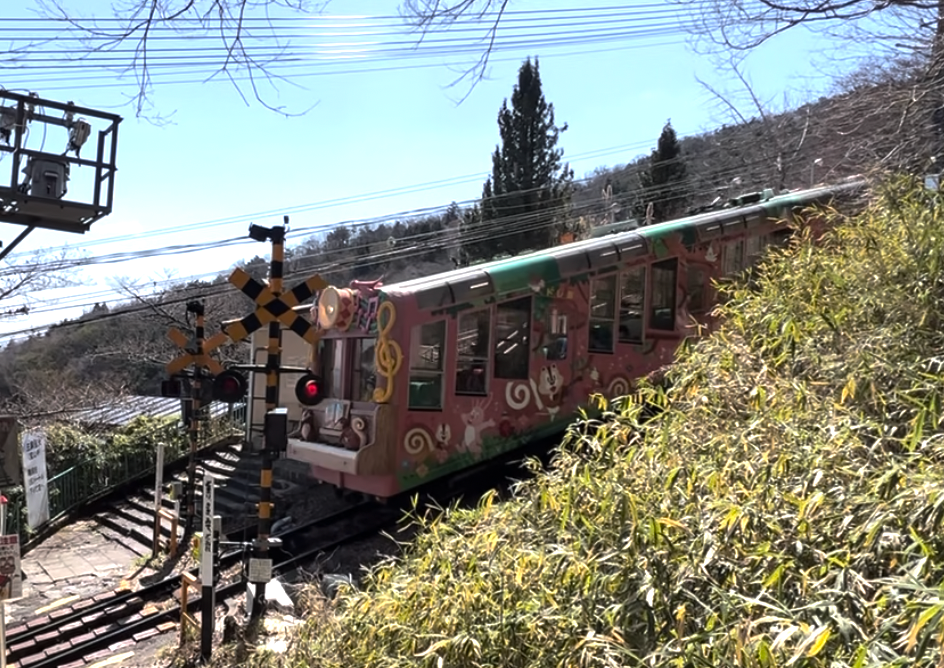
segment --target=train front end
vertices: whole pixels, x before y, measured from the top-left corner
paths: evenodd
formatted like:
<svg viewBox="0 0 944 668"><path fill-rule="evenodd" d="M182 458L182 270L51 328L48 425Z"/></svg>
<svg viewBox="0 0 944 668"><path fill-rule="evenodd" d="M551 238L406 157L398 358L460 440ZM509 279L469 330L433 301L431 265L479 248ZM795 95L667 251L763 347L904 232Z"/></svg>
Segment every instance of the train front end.
<svg viewBox="0 0 944 668"><path fill-rule="evenodd" d="M312 477L337 487L384 498L392 496L399 491L395 468L397 433L397 416L392 400L394 383L403 355L397 341L396 303L374 283L355 282L348 287L326 287L310 310L310 317L318 332L317 344L307 346L307 367L314 373L294 388L295 406L289 404L290 418L296 427L289 437L286 458L310 465Z"/></svg>

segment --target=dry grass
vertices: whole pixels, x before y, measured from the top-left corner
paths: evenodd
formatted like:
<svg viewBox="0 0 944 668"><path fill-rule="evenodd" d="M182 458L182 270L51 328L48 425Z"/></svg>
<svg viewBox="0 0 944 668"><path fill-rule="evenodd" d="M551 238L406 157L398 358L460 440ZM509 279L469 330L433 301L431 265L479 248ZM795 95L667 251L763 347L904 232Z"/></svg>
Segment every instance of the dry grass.
<svg viewBox="0 0 944 668"><path fill-rule="evenodd" d="M944 514L944 450L942 436L944 277L944 198L903 179L882 185L869 209L839 226L815 248L806 234L765 263L753 286L727 286L721 331L682 351L671 373L667 412L642 426L636 423L639 406L609 407L603 418L578 424L550 471L522 484L514 501L501 504L486 496L475 510L455 510L436 520L415 519L426 528L404 556L373 569L364 592L348 591L314 614L285 655L258 657L254 665L384 668L502 666L796 667L941 666L944 623L942 518Z"/></svg>

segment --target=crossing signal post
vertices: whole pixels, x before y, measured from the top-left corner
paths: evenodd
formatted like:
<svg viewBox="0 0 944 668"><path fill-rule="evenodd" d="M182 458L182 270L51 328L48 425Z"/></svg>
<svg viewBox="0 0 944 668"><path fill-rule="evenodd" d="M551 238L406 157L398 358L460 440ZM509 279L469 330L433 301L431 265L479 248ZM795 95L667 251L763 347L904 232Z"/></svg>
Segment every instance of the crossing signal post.
<svg viewBox="0 0 944 668"><path fill-rule="evenodd" d="M205 340L205 309L202 301L191 301L186 304L187 313L194 315L196 320L194 336L191 340L174 327L169 332L169 338L185 351L165 367L171 375L170 380L162 382L162 393L166 396L182 396L178 375L188 366L193 366L189 415L185 421L189 423L190 451L188 465L188 486L187 490L185 535L190 535L196 514L195 501L196 473L196 455L199 445L201 414L201 404L207 403L203 382L205 369L212 374L222 374L224 370L221 364L211 357L209 353L226 341L228 336L220 332L209 340Z"/></svg>
<svg viewBox="0 0 944 668"><path fill-rule="evenodd" d="M278 408L278 384L281 368L281 326L284 325L312 345L317 344L318 334L309 322L292 309L328 285L320 276L313 276L283 293L285 229L289 219L285 215L282 226L267 228L250 224L249 237L260 242L271 242L272 250L268 286L255 280L244 270L237 268L228 279L257 304L257 309L251 314L241 319L224 324L224 330L234 342L245 338L267 324L269 336L266 365L261 369L251 367L251 371L263 371L266 375L265 404L266 408L260 480L260 499L258 507L258 531L249 565L249 583L255 586L249 616L256 620L264 611L265 587L271 579L272 564L269 554L272 511L272 472L274 456L287 448L287 410ZM316 396L320 396L321 386L320 382L314 386Z"/></svg>

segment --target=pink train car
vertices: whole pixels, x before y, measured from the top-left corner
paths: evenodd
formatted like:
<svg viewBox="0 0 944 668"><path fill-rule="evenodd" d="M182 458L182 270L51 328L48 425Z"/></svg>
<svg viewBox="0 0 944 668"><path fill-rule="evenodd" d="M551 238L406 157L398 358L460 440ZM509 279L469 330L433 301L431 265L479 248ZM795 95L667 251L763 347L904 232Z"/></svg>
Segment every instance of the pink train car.
<svg viewBox="0 0 944 668"><path fill-rule="evenodd" d="M296 428L285 456L309 465L312 477L343 489L386 498L516 449L529 440L563 431L594 392L613 399L631 393L635 380L671 362L681 340L698 332L693 323L712 329L713 281L737 273L756 262L767 246L783 243L792 232L787 222L809 205L826 202L860 183L854 182L776 195L769 191L739 199L726 207L674 221L601 236L547 250L388 285L361 283L323 289L314 306L297 307L315 322L322 336L315 347L285 337L287 363L307 363L322 379L322 402L309 409L295 402L292 379L284 380L281 394ZM261 410L258 399L251 410Z"/></svg>

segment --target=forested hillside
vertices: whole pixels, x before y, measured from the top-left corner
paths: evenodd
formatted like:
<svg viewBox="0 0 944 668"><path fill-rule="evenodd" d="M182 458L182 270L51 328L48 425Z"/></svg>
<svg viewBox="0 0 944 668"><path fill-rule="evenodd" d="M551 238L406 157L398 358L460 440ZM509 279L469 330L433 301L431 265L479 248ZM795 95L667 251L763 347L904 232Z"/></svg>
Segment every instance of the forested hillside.
<svg viewBox="0 0 944 668"><path fill-rule="evenodd" d="M767 188L799 188L883 166L928 171L941 139L932 128L933 106L926 99L913 100L906 95L910 81L907 68L877 80L852 80L837 94L776 115L756 106L752 114L740 112L742 121L701 135L677 139L669 123L651 155L629 156L624 164L600 167L584 178L573 178L553 115L553 104L543 98L538 62L524 62L514 91L502 108L491 176L484 185L482 200L467 208L454 204L421 217L377 225L342 225L288 249L286 271L288 278L319 272L333 283L382 277L386 283L445 270L503 254L514 254L555 244L566 231L582 235L595 225L635 217L644 225L649 204L653 223L746 192ZM28 416L41 415L121 391L156 395L165 363L177 353L165 336L169 326L186 327L184 303L196 297L205 298L209 331L217 331L220 322L244 315L251 304L226 281L227 271L211 281L178 284L156 294L138 294L130 289L125 303L99 305L77 320L62 322L40 335L8 345L0 354L0 395L8 408ZM515 145L515 123L543 137L541 145L526 147ZM265 258L255 257L242 265L260 279L268 272ZM245 359L249 351L244 344L222 348L223 358ZM514 164L536 165L529 173L515 173Z"/></svg>

